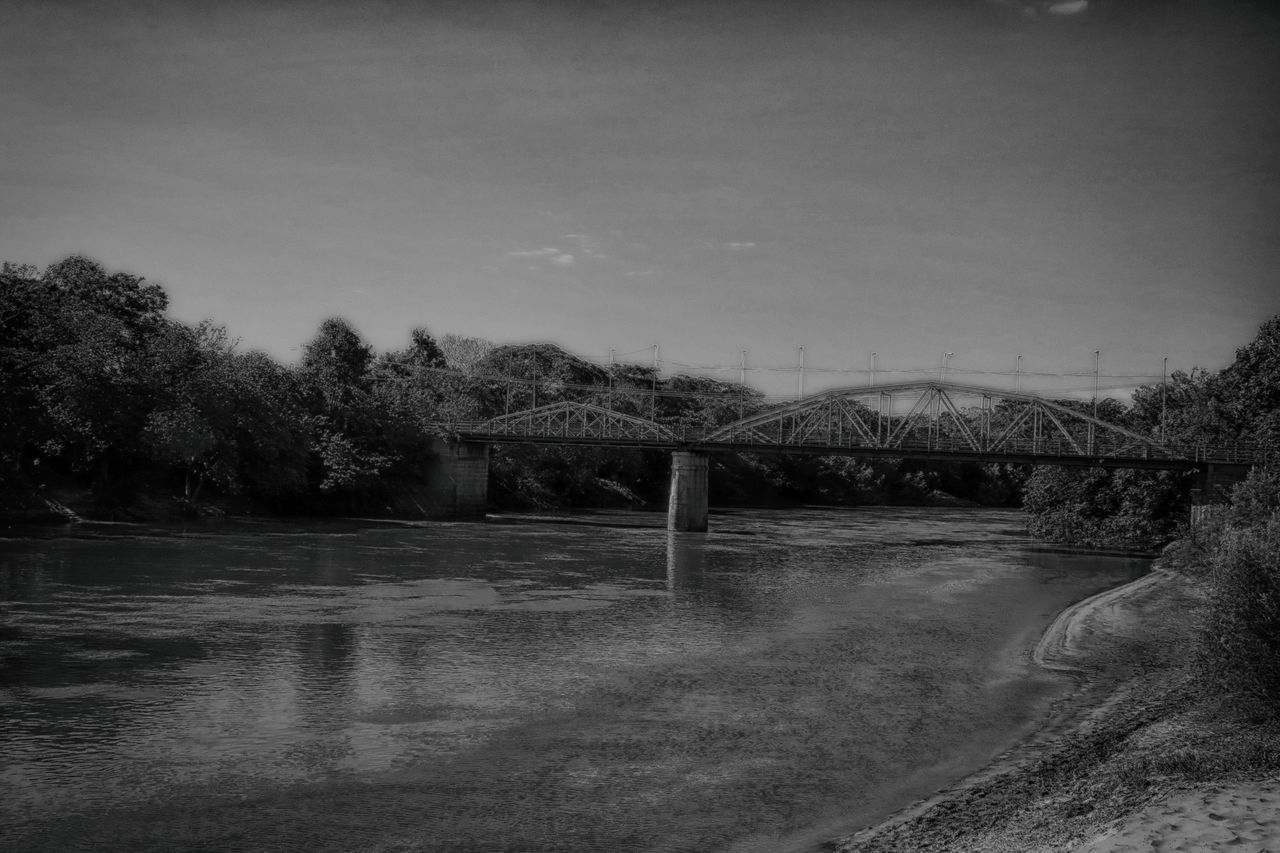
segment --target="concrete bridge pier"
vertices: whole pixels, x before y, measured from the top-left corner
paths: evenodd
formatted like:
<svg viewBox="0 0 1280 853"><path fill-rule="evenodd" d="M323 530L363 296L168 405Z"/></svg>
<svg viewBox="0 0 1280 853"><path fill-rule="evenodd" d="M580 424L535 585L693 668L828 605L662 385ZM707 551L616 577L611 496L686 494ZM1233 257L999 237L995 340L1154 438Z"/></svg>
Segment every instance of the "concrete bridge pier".
<svg viewBox="0 0 1280 853"><path fill-rule="evenodd" d="M455 519L484 519L487 507L489 444L470 441L450 442L436 438L431 444L435 455L429 467L424 505L421 507L427 517Z"/></svg>
<svg viewBox="0 0 1280 853"><path fill-rule="evenodd" d="M693 451L673 451L672 456L670 489L668 513L668 530L680 532L705 532L708 528L708 474L709 460L707 454Z"/></svg>
<svg viewBox="0 0 1280 853"><path fill-rule="evenodd" d="M1195 483L1191 491L1191 523L1192 531L1212 522L1214 515L1222 512L1229 500L1233 487L1247 479L1251 466L1236 464L1222 464L1206 463L1197 474Z"/></svg>

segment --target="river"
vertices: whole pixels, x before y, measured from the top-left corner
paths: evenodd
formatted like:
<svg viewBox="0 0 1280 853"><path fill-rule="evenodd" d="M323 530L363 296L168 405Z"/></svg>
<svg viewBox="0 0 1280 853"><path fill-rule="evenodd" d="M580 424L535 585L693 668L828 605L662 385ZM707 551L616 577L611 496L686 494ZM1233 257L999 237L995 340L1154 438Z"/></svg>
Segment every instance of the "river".
<svg viewBox="0 0 1280 853"><path fill-rule="evenodd" d="M171 529L92 527L0 542L0 845L2 851L531 851L801 851L870 823L978 767L1034 729L1072 683L1032 665L1029 651L1059 609L1144 572L1146 560L1058 553L1031 544L1019 513L987 510L862 509L717 512L709 534L667 534L658 514L606 514L570 520L491 517L489 524L380 525L233 521Z"/></svg>

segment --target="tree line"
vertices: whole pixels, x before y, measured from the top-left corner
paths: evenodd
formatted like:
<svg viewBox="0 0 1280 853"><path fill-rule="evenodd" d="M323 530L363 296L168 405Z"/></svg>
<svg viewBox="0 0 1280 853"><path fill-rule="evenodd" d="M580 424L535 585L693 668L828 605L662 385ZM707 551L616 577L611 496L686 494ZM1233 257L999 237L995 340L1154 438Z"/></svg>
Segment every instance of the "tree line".
<svg viewBox="0 0 1280 853"><path fill-rule="evenodd" d="M135 275L108 271L91 259L73 255L44 269L4 263L0 280L0 499L7 514L38 511L54 498L103 515L146 517L211 508L274 513L416 515L442 423L477 420L559 400L594 402L668 424L706 427L727 423L763 408L763 396L744 385L689 375L661 376L650 366L623 363L597 366L551 344L507 345L413 329L404 348L377 353L347 321L324 320L292 366L256 350L242 351L226 329L214 323L184 324L169 317L164 289ZM712 458L711 499L716 504L861 503L1019 505L1025 498L1035 532L1047 538L1096 544L1112 540L1147 545L1169 535L1185 503L1186 479L1172 474L1092 471L828 456L717 454ZM1143 386L1129 405L1103 400L1101 416L1139 431L1180 441L1278 437L1277 324L1274 318L1224 372L1174 373L1166 387ZM489 497L497 507L530 509L659 504L665 499L669 454L641 448L494 446Z"/></svg>
<svg viewBox="0 0 1280 853"><path fill-rule="evenodd" d="M1173 445L1256 444L1280 450L1280 318L1279 314L1265 321L1252 341L1237 349L1233 362L1218 372L1199 369L1173 372L1167 382L1137 387L1128 405L1107 400L1106 419ZM1025 483L1024 502L1032 534L1047 540L1094 546L1119 545L1153 548L1169 542L1185 528L1189 515L1189 499L1196 477L1190 473L1037 467ZM1202 496L1207 502L1227 502L1229 494Z"/></svg>

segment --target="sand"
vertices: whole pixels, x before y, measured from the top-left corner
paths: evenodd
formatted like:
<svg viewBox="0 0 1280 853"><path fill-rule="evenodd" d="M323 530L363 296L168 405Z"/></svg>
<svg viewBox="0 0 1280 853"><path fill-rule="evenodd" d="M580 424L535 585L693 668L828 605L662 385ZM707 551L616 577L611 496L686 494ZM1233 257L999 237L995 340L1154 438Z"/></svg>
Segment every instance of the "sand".
<svg viewBox="0 0 1280 853"><path fill-rule="evenodd" d="M1101 837L1076 848L1079 853L1174 853L1197 853L1220 850L1244 853L1280 853L1280 780L1228 786L1211 785L1174 793L1144 808Z"/></svg>
<svg viewBox="0 0 1280 853"><path fill-rule="evenodd" d="M1072 674L1079 687L1038 735L974 775L834 845L839 853L940 852L970 853L1148 853L1152 851L1238 851L1280 853L1280 775L1267 749L1252 750L1256 734L1214 714L1202 701L1178 687L1181 662L1188 653L1201 597L1198 587L1181 576L1158 569L1138 580L1087 599L1060 613L1035 650L1033 659L1044 668ZM1218 755L1227 771L1212 770Z"/></svg>

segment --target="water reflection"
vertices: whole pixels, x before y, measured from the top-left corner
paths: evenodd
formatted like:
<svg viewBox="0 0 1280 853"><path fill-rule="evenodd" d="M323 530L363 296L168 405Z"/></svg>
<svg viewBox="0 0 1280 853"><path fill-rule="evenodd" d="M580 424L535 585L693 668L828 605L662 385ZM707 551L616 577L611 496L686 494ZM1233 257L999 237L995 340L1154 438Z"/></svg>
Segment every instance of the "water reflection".
<svg viewBox="0 0 1280 853"><path fill-rule="evenodd" d="M0 853L85 848L123 850L390 849L725 850L774 833L832 818L868 820L889 789L921 779L887 808L946 782L926 775L938 761L982 762L1058 683L1027 678L1020 640L1046 625L1059 608L1134 571L1131 562L1083 555L1026 555L1006 513L863 511L733 514L731 526L708 535L635 528L453 526L353 532L314 527L186 538L0 543L0 626L0 658L6 726L0 726Z"/></svg>
<svg viewBox="0 0 1280 853"><path fill-rule="evenodd" d="M707 538L705 534L668 531L666 551L666 583L669 590L702 588L704 581L703 571Z"/></svg>

